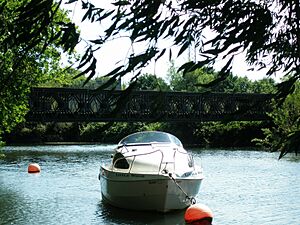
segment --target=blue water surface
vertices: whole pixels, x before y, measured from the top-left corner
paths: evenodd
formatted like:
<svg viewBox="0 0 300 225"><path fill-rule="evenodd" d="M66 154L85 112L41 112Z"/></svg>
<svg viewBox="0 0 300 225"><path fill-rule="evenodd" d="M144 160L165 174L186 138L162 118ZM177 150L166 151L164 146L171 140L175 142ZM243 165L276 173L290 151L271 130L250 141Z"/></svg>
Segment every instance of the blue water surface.
<svg viewBox="0 0 300 225"><path fill-rule="evenodd" d="M98 175L100 164L109 162L115 146L111 145L49 145L47 146L7 146L2 150L6 155L5 159L0 159L0 224L40 225L51 224L124 224L155 224L159 225L166 224L184 224L184 210L172 212L167 214L152 212L141 212L125 210L112 207L103 203L101 199L101 193ZM300 225L300 158L293 155L278 160L278 153L273 153L245 150L210 150L190 149L197 164L202 163L205 175L205 179L197 198L197 202L205 204L210 207L214 214L213 225L251 225L255 224L264 225ZM27 165L33 162L39 163L42 169L40 174L27 174Z"/></svg>

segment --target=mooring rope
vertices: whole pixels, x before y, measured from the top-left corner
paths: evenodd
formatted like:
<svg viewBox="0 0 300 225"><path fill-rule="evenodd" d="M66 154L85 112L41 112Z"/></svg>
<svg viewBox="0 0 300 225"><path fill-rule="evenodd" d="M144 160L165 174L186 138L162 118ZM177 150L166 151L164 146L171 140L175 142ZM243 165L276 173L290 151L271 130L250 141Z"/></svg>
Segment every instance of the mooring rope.
<svg viewBox="0 0 300 225"><path fill-rule="evenodd" d="M185 194L187 200L188 199L192 205L195 204L196 204L196 199L192 196L193 197L188 196L188 195L178 183L172 175L172 173L167 174L169 175L169 176L180 190Z"/></svg>

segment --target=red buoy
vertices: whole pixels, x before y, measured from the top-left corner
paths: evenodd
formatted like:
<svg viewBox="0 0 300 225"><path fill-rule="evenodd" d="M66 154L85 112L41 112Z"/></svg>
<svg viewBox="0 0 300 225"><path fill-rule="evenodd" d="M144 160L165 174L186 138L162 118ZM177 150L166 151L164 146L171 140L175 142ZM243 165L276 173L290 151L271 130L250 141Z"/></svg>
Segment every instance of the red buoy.
<svg viewBox="0 0 300 225"><path fill-rule="evenodd" d="M194 204L187 208L186 212L184 217L186 222L187 223L195 225L211 225L212 223L213 218L213 214L210 208L207 206L203 204Z"/></svg>
<svg viewBox="0 0 300 225"><path fill-rule="evenodd" d="M39 173L41 170L40 166L36 163L31 163L30 165L29 163L28 169L28 173Z"/></svg>

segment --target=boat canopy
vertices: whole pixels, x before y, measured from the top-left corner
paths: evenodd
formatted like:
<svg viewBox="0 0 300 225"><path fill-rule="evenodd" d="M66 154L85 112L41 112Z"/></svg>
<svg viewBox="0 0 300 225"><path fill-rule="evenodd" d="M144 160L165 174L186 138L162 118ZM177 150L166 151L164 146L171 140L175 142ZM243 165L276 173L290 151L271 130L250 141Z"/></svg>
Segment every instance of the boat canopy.
<svg viewBox="0 0 300 225"><path fill-rule="evenodd" d="M178 146L182 147L182 143L181 142L178 138L171 134L165 132L157 131L142 131L144 132L139 132L129 135L121 140L119 143L119 145L130 145L135 144L133 145L140 144L159 143L172 143Z"/></svg>

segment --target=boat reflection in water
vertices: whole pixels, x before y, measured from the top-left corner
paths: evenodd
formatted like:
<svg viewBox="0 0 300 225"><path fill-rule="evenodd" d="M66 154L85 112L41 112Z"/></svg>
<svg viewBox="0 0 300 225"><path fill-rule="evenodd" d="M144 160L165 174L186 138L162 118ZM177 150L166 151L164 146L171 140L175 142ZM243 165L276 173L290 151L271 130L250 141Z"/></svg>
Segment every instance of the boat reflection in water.
<svg viewBox="0 0 300 225"><path fill-rule="evenodd" d="M200 185L203 178L202 168L198 166L194 165L193 157L187 153L179 139L168 133L156 131L146 131L132 134L126 137L120 141L116 149L110 164L101 166L99 176L101 185L102 199L106 202L114 206L122 208L138 210L152 210L164 212L186 208L194 202L195 197L199 191Z"/></svg>
<svg viewBox="0 0 300 225"><path fill-rule="evenodd" d="M95 214L102 220L100 221L105 221L104 224L120 224L127 225L136 224L140 225L144 224L159 225L170 225L174 224L179 225L186 225L184 218L185 210L176 210L166 213L157 213L154 211L138 211L127 209L118 208L110 205L106 202L102 201L97 205L97 210Z"/></svg>

